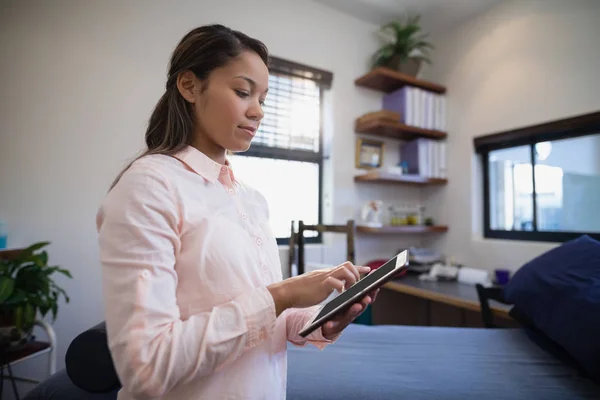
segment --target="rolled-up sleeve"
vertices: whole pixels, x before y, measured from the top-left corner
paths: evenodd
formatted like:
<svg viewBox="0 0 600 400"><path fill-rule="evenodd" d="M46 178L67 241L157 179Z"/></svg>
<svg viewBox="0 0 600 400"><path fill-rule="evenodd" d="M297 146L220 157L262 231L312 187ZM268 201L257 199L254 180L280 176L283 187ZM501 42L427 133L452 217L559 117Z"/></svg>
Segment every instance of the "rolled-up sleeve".
<svg viewBox="0 0 600 400"><path fill-rule="evenodd" d="M335 342L341 335L341 333L336 335L333 339L328 339L323 336L321 328L317 329L305 337L300 336L299 333L302 329L314 316L317 311L318 313L318 306L298 309L294 308L284 311L286 322L287 340L292 343L298 346L306 346L307 344L311 344L322 350L328 345Z"/></svg>
<svg viewBox="0 0 600 400"><path fill-rule="evenodd" d="M104 302L109 346L116 369L124 389L138 399L159 397L177 385L209 374L237 358L273 333L276 319L274 302L266 287L258 287L206 312L196 314L182 321L176 297L177 275L175 268L177 256L181 245L179 237L180 211L177 200L166 179L158 171L133 165L107 196L97 216Z"/></svg>

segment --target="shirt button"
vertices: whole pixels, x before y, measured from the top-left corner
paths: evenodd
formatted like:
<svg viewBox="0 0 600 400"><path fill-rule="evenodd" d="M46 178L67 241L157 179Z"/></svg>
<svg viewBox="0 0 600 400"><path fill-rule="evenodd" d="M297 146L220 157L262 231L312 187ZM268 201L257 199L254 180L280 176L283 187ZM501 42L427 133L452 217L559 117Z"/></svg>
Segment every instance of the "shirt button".
<svg viewBox="0 0 600 400"><path fill-rule="evenodd" d="M262 240L259 238L256 239L256 244L260 246L262 244Z"/></svg>
<svg viewBox="0 0 600 400"><path fill-rule="evenodd" d="M241 214L242 219L246 220L247 219L247 215L244 213Z"/></svg>
<svg viewBox="0 0 600 400"><path fill-rule="evenodd" d="M148 279L150 275L149 271L148 270L144 270L142 273L142 277L146 279Z"/></svg>
<svg viewBox="0 0 600 400"><path fill-rule="evenodd" d="M267 265L263 264L262 268L263 266L263 271L266 272L268 271Z"/></svg>
<svg viewBox="0 0 600 400"><path fill-rule="evenodd" d="M235 193L234 189L229 189L229 191L228 189L229 193L233 195Z"/></svg>

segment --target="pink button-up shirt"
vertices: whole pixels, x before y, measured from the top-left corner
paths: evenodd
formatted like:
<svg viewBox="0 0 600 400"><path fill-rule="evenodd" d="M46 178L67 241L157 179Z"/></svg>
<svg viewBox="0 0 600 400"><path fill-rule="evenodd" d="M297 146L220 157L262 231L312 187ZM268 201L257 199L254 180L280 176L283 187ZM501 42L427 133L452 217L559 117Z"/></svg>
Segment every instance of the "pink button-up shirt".
<svg viewBox="0 0 600 400"><path fill-rule="evenodd" d="M193 147L188 147L175 156L151 155L137 160L108 194L97 215L108 342L117 373L123 385L118 399L283 399L286 393L286 341L302 346L310 342L322 349L328 342L318 330L305 339L297 334L316 309L289 309L276 318L274 302L266 286L283 279L276 240L270 229L267 203L261 194L236 180L230 165L218 164Z"/></svg>

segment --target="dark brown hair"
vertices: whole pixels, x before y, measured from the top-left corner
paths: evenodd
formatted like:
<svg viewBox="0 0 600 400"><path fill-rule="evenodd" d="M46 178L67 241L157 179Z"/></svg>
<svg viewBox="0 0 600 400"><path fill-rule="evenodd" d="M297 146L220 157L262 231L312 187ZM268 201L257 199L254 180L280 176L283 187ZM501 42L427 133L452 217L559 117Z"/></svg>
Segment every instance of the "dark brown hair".
<svg viewBox="0 0 600 400"><path fill-rule="evenodd" d="M123 174L137 159L150 154L160 154L173 155L192 142L194 130L194 119L193 108L182 96L177 87L177 78L180 73L191 70L199 80L205 80L213 70L222 67L246 50L255 51L268 66L269 60L268 50L262 42L248 36L243 33L218 24L197 27L183 37L173 52L169 65L165 92L159 100L151 115L145 135L147 149L126 167L117 177L110 187L114 187Z"/></svg>

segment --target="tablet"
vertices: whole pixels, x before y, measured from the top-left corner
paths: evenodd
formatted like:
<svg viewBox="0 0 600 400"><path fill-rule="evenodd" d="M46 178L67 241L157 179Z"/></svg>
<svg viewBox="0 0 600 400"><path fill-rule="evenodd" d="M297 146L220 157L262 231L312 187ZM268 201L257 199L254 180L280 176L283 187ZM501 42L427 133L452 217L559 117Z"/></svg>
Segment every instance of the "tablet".
<svg viewBox="0 0 600 400"><path fill-rule="evenodd" d="M408 268L408 251L404 250L381 266L358 281L353 285L321 307L314 317L305 325L299 334L301 337L305 337L333 318L337 315L361 300L365 296L374 291L385 283L397 276Z"/></svg>

